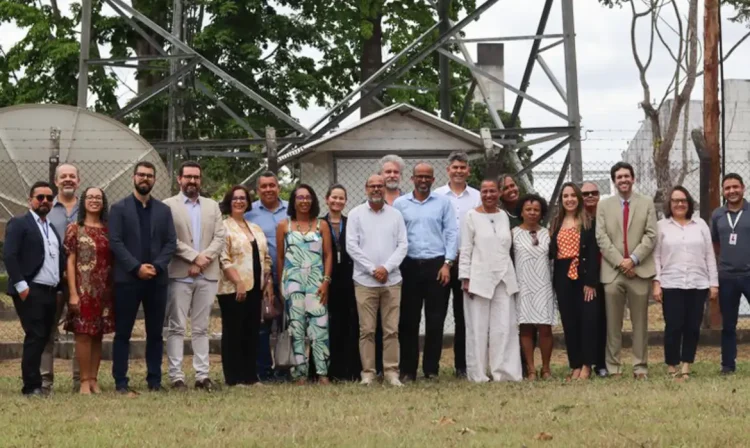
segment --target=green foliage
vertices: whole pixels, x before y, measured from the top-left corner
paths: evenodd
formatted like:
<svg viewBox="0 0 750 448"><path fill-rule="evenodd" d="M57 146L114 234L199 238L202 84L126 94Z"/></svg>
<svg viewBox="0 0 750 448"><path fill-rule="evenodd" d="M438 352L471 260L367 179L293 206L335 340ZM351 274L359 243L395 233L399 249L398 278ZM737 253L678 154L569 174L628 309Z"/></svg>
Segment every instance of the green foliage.
<svg viewBox="0 0 750 448"><path fill-rule="evenodd" d="M5 294L7 290L8 286L8 275L6 274L0 274L0 294Z"/></svg>

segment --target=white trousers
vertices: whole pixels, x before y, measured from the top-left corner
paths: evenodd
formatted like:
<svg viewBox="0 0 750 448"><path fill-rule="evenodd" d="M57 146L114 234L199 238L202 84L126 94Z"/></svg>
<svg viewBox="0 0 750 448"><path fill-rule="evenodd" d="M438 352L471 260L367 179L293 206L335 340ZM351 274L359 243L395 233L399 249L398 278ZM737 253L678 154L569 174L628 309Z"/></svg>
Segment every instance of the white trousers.
<svg viewBox="0 0 750 448"><path fill-rule="evenodd" d="M464 299L463 304L466 329L466 362L468 379L473 382L504 381L522 381L522 368L520 358L520 346L516 307L514 299L507 294L505 285L501 283L496 289L493 297L489 299L464 293Z"/></svg>
<svg viewBox="0 0 750 448"><path fill-rule="evenodd" d="M171 383L181 380L185 382L185 376L182 370L182 366L184 347L184 339L189 314L191 325L193 364L196 381L201 381L209 377L209 345L208 330L211 312L218 288L218 282L197 277L192 284L170 280L169 297L167 308L167 340L168 376Z"/></svg>

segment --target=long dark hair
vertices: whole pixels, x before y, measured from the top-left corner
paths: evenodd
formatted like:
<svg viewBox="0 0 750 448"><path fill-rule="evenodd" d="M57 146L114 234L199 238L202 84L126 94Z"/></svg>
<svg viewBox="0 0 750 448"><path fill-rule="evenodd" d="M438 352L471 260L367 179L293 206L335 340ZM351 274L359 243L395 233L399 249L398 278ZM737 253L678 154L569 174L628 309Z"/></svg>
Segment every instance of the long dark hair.
<svg viewBox="0 0 750 448"><path fill-rule="evenodd" d="M554 234L561 228L566 212L562 202L564 190L569 187L574 190L578 203L576 210L576 216L581 227L587 230L591 228L591 222L592 218L585 209L581 190L578 185L572 182L567 182L562 185L557 201L557 212L551 223L550 228Z"/></svg>
<svg viewBox="0 0 750 448"><path fill-rule="evenodd" d="M311 200L310 217L311 219L319 216L320 212L320 207L319 200L316 193L312 187L306 184L298 184L292 192L289 199L287 211L288 216L293 220L297 220L296 201L296 196L299 189L305 189L309 191L311 196L312 202Z"/></svg>
<svg viewBox="0 0 750 448"><path fill-rule="evenodd" d="M87 214L85 198L90 190L95 189L99 190L102 194L102 207L99 218L102 224L106 224L108 220L108 213L109 207L107 198L106 194L103 189L99 187L90 186L85 188L80 196L79 201L79 209L77 219L77 223L79 226L83 226Z"/></svg>

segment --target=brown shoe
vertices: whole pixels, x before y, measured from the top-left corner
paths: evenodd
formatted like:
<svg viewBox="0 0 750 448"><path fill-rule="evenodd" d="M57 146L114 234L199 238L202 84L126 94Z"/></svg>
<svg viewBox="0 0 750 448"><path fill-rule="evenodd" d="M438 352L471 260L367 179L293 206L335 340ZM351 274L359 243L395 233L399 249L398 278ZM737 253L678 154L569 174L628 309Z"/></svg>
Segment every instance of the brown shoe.
<svg viewBox="0 0 750 448"><path fill-rule="evenodd" d="M173 383L172 384L172 389L176 391L187 391L188 389L187 385L186 384L183 380L178 380Z"/></svg>
<svg viewBox="0 0 750 448"><path fill-rule="evenodd" d="M647 374L645 373L636 373L638 374L634 374L634 379L637 380L647 380L648 378Z"/></svg>
<svg viewBox="0 0 750 448"><path fill-rule="evenodd" d="M209 378L205 378L205 379L200 381L196 381L195 385L195 389L198 390L203 390L207 392L212 392L216 389L213 383Z"/></svg>

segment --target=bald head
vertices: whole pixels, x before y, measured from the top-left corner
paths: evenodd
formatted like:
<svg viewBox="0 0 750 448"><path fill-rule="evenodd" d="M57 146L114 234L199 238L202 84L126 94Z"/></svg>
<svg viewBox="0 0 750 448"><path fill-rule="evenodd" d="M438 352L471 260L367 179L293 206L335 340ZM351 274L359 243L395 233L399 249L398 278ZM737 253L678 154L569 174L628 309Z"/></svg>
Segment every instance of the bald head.
<svg viewBox="0 0 750 448"><path fill-rule="evenodd" d="M65 163L58 165L55 171L55 184L58 190L58 193L60 197L66 200L73 200L76 192L79 186L80 180L77 167L68 163Z"/></svg>

